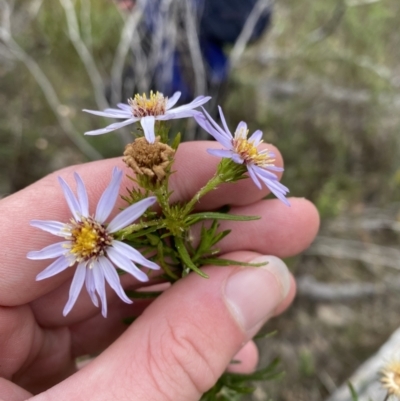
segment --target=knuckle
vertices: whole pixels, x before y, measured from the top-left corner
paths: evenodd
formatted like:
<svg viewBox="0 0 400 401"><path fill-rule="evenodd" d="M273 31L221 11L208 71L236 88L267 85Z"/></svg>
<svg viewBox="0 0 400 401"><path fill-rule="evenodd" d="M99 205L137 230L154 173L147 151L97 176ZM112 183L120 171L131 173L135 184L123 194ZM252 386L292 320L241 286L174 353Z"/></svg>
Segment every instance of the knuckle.
<svg viewBox="0 0 400 401"><path fill-rule="evenodd" d="M164 394L175 394L175 398L170 399L174 401L178 399L189 399L188 395L192 394L200 395L207 391L217 380L219 376L212 364L211 349L206 345L209 343L204 332L200 326L193 327L194 323L187 322L183 325L177 325L165 320L161 331L159 323L156 328L157 332L156 335L157 341L154 341L154 336L150 334L151 340L148 350L148 364L149 373L160 392Z"/></svg>

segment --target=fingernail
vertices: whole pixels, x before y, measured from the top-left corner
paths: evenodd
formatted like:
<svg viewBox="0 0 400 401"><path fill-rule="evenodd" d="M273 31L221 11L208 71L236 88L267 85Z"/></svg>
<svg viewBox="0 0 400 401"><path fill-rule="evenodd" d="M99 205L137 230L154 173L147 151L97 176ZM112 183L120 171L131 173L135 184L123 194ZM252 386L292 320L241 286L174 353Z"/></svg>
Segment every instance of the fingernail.
<svg viewBox="0 0 400 401"><path fill-rule="evenodd" d="M228 279L225 286L225 299L234 317L243 328L250 335L254 335L262 325L286 297L289 293L291 282L289 270L283 261L276 257L272 256L262 256L254 259L249 263L267 263L263 267L243 268L232 274Z"/></svg>

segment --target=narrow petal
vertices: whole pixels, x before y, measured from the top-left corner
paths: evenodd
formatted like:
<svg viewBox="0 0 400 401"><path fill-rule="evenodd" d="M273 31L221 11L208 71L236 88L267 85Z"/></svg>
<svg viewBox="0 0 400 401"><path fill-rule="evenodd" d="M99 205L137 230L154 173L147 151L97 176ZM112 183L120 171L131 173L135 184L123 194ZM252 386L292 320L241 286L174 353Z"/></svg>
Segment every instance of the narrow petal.
<svg viewBox="0 0 400 401"><path fill-rule="evenodd" d="M194 117L197 123L207 132L223 146L228 149L232 149L232 138L228 134L224 132L218 127L218 130L213 127L210 122L204 115L200 115Z"/></svg>
<svg viewBox="0 0 400 401"><path fill-rule="evenodd" d="M163 115L157 116L154 118L157 120L165 120L178 119L189 118L194 117L200 114L201 114L201 112L196 110L186 110L177 112L176 113L174 109L170 111L165 111L167 112Z"/></svg>
<svg viewBox="0 0 400 401"><path fill-rule="evenodd" d="M259 176L259 177L268 187L269 188L275 193L275 192L279 192L285 195L288 193L289 193L289 189L278 181L272 180L262 177Z"/></svg>
<svg viewBox="0 0 400 401"><path fill-rule="evenodd" d="M130 260L113 248L111 247L107 250L107 254L109 258L116 266L135 277L138 280L142 282L147 282L149 279L147 275L142 271Z"/></svg>
<svg viewBox="0 0 400 401"><path fill-rule="evenodd" d="M83 109L83 111L91 114L103 117L114 118L118 118L125 119L129 118L133 115L132 114L128 112L119 110L117 109L107 109L103 111L99 111Z"/></svg>
<svg viewBox="0 0 400 401"><path fill-rule="evenodd" d="M250 136L249 141L253 142L256 147L261 143L263 136L263 134L261 130L257 130Z"/></svg>
<svg viewBox="0 0 400 401"><path fill-rule="evenodd" d="M96 290L99 296L101 301L102 313L103 317L107 317L107 303L105 285L105 280L104 276L103 271L101 268L101 266L98 261L94 261L92 266L90 267L93 271L94 282Z"/></svg>
<svg viewBox="0 0 400 401"><path fill-rule="evenodd" d="M175 113L181 111L193 109L202 105L209 101L212 98L209 96L197 96L193 101L188 104L180 106L174 109L168 110Z"/></svg>
<svg viewBox="0 0 400 401"><path fill-rule="evenodd" d="M36 280L39 281L53 276L63 271L70 266L70 261L67 257L62 256L57 259L44 270L36 276Z"/></svg>
<svg viewBox="0 0 400 401"><path fill-rule="evenodd" d="M257 176L265 178L271 180L278 181L278 179L277 175L269 171L264 168L254 165L253 168L255 172L256 175L257 173Z"/></svg>
<svg viewBox="0 0 400 401"><path fill-rule="evenodd" d="M84 263L80 263L77 268L72 281L69 293L69 298L65 306L63 311L63 315L66 316L70 312L74 305L81 291L83 284L85 280L86 271L86 267Z"/></svg>
<svg viewBox="0 0 400 401"><path fill-rule="evenodd" d="M244 162L244 161L241 157L241 156L234 152L232 152L232 159L235 163L239 164L243 164Z"/></svg>
<svg viewBox="0 0 400 401"><path fill-rule="evenodd" d="M66 245L70 244L70 242L68 241L63 241L65 242L61 242L50 245L38 251L34 251L28 252L27 257L28 259L33 260L41 260L54 258L59 257L63 255L69 251L66 249Z"/></svg>
<svg viewBox="0 0 400 401"><path fill-rule="evenodd" d="M113 114L113 116L118 115L125 116L125 118L133 117L132 116L132 114L130 110L127 111L113 108L108 108L102 111L104 112ZM115 118L114 116L113 118Z"/></svg>
<svg viewBox="0 0 400 401"><path fill-rule="evenodd" d="M154 143L155 141L155 131L154 133L155 117L153 116L145 116L147 117L142 117L140 121L142 127L144 131L144 134L146 138L149 143Z"/></svg>
<svg viewBox="0 0 400 401"><path fill-rule="evenodd" d="M85 132L84 135L99 135L114 131L125 126L132 124L138 121L139 119L135 117L127 120L123 122L118 123L114 123L102 129L101 129Z"/></svg>
<svg viewBox="0 0 400 401"><path fill-rule="evenodd" d="M109 285L124 302L130 304L134 302L127 297L121 285L119 276L115 268L112 264L107 258L101 257L98 261L102 269L105 278Z"/></svg>
<svg viewBox="0 0 400 401"><path fill-rule="evenodd" d="M55 221L43 220L31 220L30 223L31 226L38 228L42 230L50 233L54 235L64 237L65 235L65 229L66 225L63 223Z"/></svg>
<svg viewBox="0 0 400 401"><path fill-rule="evenodd" d="M118 103L117 106L119 108L124 111L131 112L131 107L127 104L122 103Z"/></svg>
<svg viewBox="0 0 400 401"><path fill-rule="evenodd" d="M283 172L285 168L276 166L270 165L268 165L263 168L271 171L279 172Z"/></svg>
<svg viewBox="0 0 400 401"><path fill-rule="evenodd" d="M262 187L261 183L256 174L254 170L252 165L248 165L247 168L248 168L248 172L250 176L250 177L258 188L259 188L261 191Z"/></svg>
<svg viewBox="0 0 400 401"><path fill-rule="evenodd" d="M78 173L75 172L74 175L77 185L77 190L78 200L80 205L82 216L88 217L89 215L89 204L87 192L84 184L81 177L80 177Z"/></svg>
<svg viewBox="0 0 400 401"><path fill-rule="evenodd" d="M62 188L65 198L73 216L76 221L80 221L81 219L82 211L80 205L72 191L68 185L65 181L65 180L58 176L58 180Z"/></svg>
<svg viewBox="0 0 400 401"><path fill-rule="evenodd" d="M278 182L270 182L269 183L267 179L263 180L265 184L275 196L285 204L285 205L290 206L290 202L287 200L285 196L288 191L284 190L287 189L287 188Z"/></svg>
<svg viewBox="0 0 400 401"><path fill-rule="evenodd" d="M260 170L262 170L261 168L255 167L256 175L278 199L288 206L290 206L290 204L288 200L287 200L285 196L289 191L289 189L285 186L279 182L276 176L273 176L276 178L272 179L268 178L269 177L264 174L260 174ZM265 170L262 172L265 173Z"/></svg>
<svg viewBox="0 0 400 401"><path fill-rule="evenodd" d="M229 129L221 107L219 105L218 107L219 113L221 120L223 126L226 133L230 134L231 137L233 137L233 136Z"/></svg>
<svg viewBox="0 0 400 401"><path fill-rule="evenodd" d="M93 273L93 269L88 268L86 274L85 283L87 291L94 305L97 307L99 306L98 298L97 298L95 290L95 286Z"/></svg>
<svg viewBox="0 0 400 401"><path fill-rule="evenodd" d="M166 109L167 110L168 110L174 106L177 102L181 96L181 92L178 91L174 93L172 97L171 97L167 100Z"/></svg>
<svg viewBox="0 0 400 401"><path fill-rule="evenodd" d="M216 136L214 135L220 135L218 131L213 127L212 126L203 113L199 115L196 115L195 118L196 121L200 126L202 128L207 132L214 137Z"/></svg>
<svg viewBox="0 0 400 401"><path fill-rule="evenodd" d="M151 206L156 203L156 197L152 196L144 199L130 206L118 214L109 224L107 228L109 233L113 233L127 226L137 219Z"/></svg>
<svg viewBox="0 0 400 401"><path fill-rule="evenodd" d="M231 150L219 149L207 149L207 152L212 155L215 156L225 158L232 158L233 153L232 152Z"/></svg>
<svg viewBox="0 0 400 401"><path fill-rule="evenodd" d="M241 121L238 125L236 129L234 137L237 139L241 138L246 139L247 137L247 125L245 122Z"/></svg>
<svg viewBox="0 0 400 401"><path fill-rule="evenodd" d="M132 247L122 242L114 240L112 243L112 245L117 252L122 255L131 260L135 263L137 263L154 270L158 270L161 268L157 264L147 259L138 251Z"/></svg>
<svg viewBox="0 0 400 401"><path fill-rule="evenodd" d="M114 206L116 201L119 194L119 190L123 174L122 171L115 167L114 168L112 174L112 178L110 183L103 193L98 203L96 210L95 216L95 220L101 224L103 224L110 214Z"/></svg>
<svg viewBox="0 0 400 401"><path fill-rule="evenodd" d="M214 120L208 112L203 108L202 107L203 112L211 124L220 134L223 137L228 141L230 145L225 147L231 148L233 146L231 145L233 137L229 130L228 131L224 131ZM220 142L221 144L223 143L221 142Z"/></svg>

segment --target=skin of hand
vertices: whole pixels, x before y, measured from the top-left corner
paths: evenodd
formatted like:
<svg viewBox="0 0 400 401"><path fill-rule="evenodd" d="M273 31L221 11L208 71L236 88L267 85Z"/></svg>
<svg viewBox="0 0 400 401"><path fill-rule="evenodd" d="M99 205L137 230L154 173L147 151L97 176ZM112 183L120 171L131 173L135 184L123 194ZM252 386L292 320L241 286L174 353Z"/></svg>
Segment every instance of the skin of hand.
<svg viewBox="0 0 400 401"><path fill-rule="evenodd" d="M227 204L231 205L231 214L258 215L262 219L248 222L221 222L221 229L231 229L232 233L220 243L221 256L243 262L269 262L264 267L203 267L210 279L191 274L170 287L154 301L140 300L131 305L125 304L110 290L107 294L109 309L108 317L104 319L83 290L70 314L63 318L62 310L68 298L68 293L75 266L58 275L40 282L35 281L36 275L46 267L49 261L31 261L25 258L28 251L40 249L55 242L54 236L29 226L30 219L57 220L67 222L71 216L56 178L61 175L74 189L73 172L78 172L86 183L92 212L109 181L114 165L130 174L120 159L110 159L69 167L48 176L19 192L0 200L0 236L2 245L0 263L0 401L92 401L152 401L195 401L215 383L234 359L242 360L241 364L231 365L230 370L248 372L255 368L259 356L251 339L268 319L280 313L291 303L295 293L295 283L286 266L280 259L297 254L308 247L318 231L319 219L315 206L303 198L290 198L291 208L274 199L262 200L268 193L267 189L260 191L249 178L234 184L227 184L201 198L197 210L213 210ZM181 144L174 163L175 174L171 177L172 201L187 201L202 187L215 172L219 159L208 154L205 149L219 146L214 142L193 142ZM76 369L75 361L78 356L100 354L80 371ZM121 279L124 288L137 289L144 286L128 274ZM131 316L139 316L130 327L123 324L122 319ZM277 150L268 145L277 155L276 165L282 166L282 158ZM120 190L133 184L125 177ZM124 204L121 199L115 209L115 215Z"/></svg>

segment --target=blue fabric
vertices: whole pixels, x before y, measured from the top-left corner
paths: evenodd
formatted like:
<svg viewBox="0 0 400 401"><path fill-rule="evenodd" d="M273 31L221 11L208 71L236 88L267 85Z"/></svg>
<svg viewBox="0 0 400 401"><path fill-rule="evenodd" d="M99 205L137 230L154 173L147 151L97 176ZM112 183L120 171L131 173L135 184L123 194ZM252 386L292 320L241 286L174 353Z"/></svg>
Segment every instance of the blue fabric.
<svg viewBox="0 0 400 401"><path fill-rule="evenodd" d="M224 50L226 45L234 43L240 34L246 21L258 0L191 0L198 18L200 18L200 30L199 34L200 46L204 61L209 85L219 85L227 79L228 69L228 60ZM176 51L172 61L173 65L160 65L157 69L155 80L158 89L168 95L178 91L182 92L180 102L185 102L193 99L193 94L184 79L182 68L181 57L185 56ZM162 0L156 0L148 1L144 0L144 7L145 23L149 32L155 31L155 26L162 21L161 15L162 11ZM251 36L251 40L258 39L270 22L271 11L267 10L260 18ZM166 80L163 72L167 69L173 73Z"/></svg>

